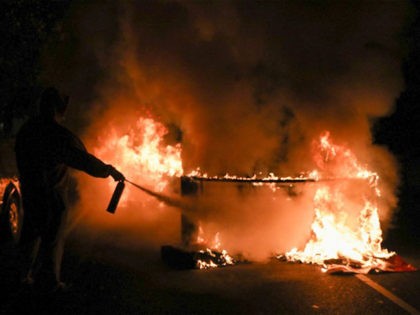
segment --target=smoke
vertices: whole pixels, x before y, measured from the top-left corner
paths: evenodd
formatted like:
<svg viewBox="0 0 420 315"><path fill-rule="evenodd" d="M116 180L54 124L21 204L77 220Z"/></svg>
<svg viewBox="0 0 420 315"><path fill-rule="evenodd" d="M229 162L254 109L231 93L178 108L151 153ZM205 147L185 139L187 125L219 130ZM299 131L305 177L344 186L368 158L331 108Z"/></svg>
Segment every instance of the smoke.
<svg viewBox="0 0 420 315"><path fill-rule="evenodd" d="M269 2L121 1L123 2L75 3L63 24L62 38L46 49L45 81L60 82L61 88L72 95L73 110L68 123L83 133L83 138L88 148L99 148L105 141L110 128L117 128L122 136L128 132L124 126L132 126L138 117L151 117L170 127L169 142L181 141L183 166L186 173L198 167L212 175L235 174L240 175L266 174L294 175L315 168L311 155L311 143L325 130L329 130L337 143L343 143L352 149L361 162L381 175L381 188L384 192L381 218L387 226L396 203L397 170L394 159L386 149L372 145L371 123L376 118L389 114L402 85L400 70L401 50L398 37L404 21L407 8L402 2L337 2L297 1ZM212 221L234 226L226 240L227 244L233 244L235 238L243 237L244 251L269 251L277 242L282 249L302 241L290 236L290 226L297 226L296 235L304 235L313 214L304 210L310 199L311 188L293 202L285 194L276 206L267 192L242 196L226 188L232 194L220 193L219 217L211 215ZM112 189L102 187L104 181L80 176L79 183L83 213L88 216L81 221L93 228L102 224L121 228L128 234L129 226L139 242L158 243L173 240L179 232L178 211L158 208L158 203L138 192L132 193L131 205L124 215L107 218L105 213L88 213L93 209L104 209ZM240 236L247 225L253 230ZM126 177L137 177L126 170ZM224 227L215 223L221 231Z"/></svg>

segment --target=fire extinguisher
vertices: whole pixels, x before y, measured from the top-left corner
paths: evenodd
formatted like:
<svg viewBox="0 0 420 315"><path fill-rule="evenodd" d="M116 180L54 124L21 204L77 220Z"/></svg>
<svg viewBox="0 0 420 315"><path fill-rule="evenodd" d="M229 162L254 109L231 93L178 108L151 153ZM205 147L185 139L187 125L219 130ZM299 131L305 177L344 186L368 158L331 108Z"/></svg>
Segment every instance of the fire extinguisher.
<svg viewBox="0 0 420 315"><path fill-rule="evenodd" d="M108 212L114 214L118 205L120 199L122 194L125 187L125 185L124 181L119 181L115 189L108 206L106 210Z"/></svg>

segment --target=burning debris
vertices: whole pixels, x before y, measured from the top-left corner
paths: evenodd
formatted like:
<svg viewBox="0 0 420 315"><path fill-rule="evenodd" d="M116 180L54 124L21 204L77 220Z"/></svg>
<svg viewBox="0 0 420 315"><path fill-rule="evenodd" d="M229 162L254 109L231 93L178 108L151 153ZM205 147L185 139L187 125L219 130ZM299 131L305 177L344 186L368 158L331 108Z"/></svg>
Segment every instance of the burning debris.
<svg viewBox="0 0 420 315"><path fill-rule="evenodd" d="M202 181L225 182L249 183L254 184L260 184L277 183L277 184L286 183L314 182L318 180L317 179L312 172L307 176L302 175L298 177L279 177L271 173L266 177L262 178L258 178L255 174L251 177L236 176L228 174L226 174L223 176L210 176L206 173L202 174L199 168L198 170L192 172L186 176L193 180Z"/></svg>
<svg viewBox="0 0 420 315"><path fill-rule="evenodd" d="M278 177L271 173L266 177L253 176L249 177L228 175L222 176L209 176L198 169L186 176L181 176L183 172L180 143L174 146L164 146L161 141L167 131L164 126L151 119L137 119L135 129L130 130L128 135L117 136L116 132L112 133L107 147L103 147L97 152L99 156L118 152L119 159L115 164L121 169L131 173L135 170L135 175L154 189L149 189L129 181L132 185L167 205L181 209L181 233L182 245L178 247L168 245L161 248L162 258L169 266L182 269L189 268L198 268L202 269L235 264L235 260L221 246L218 232L215 240L210 246L206 240L197 216L191 215L198 207L190 197L196 197L199 192L203 190L202 184L206 182L233 183L251 185L274 185L275 188L310 183L316 186L313 202L313 219L310 238L302 250L294 248L277 258L293 262L298 262L322 265L326 273L347 272L365 273L371 271L409 271L415 268L405 263L396 253L381 248L382 234L379 217L378 200L381 196L378 174L361 165L353 152L345 146L333 144L329 132L322 133L318 141L313 142L313 158L318 169L293 177ZM172 198L163 193L172 177L181 177L181 198Z"/></svg>
<svg viewBox="0 0 420 315"><path fill-rule="evenodd" d="M226 250L221 248L220 236L218 232L212 241L208 241L205 236L203 229L199 222L195 219L187 215L183 212L181 216L181 231L182 247L166 246L161 246L161 252L162 260L169 266L176 269L205 269L218 267L222 267L235 264L236 260L230 256ZM181 177L181 192L182 196L188 196L195 195L198 191L197 181L193 181L190 177Z"/></svg>
<svg viewBox="0 0 420 315"><path fill-rule="evenodd" d="M329 132L324 132L318 142L314 142L315 152L314 158L319 169L311 172L309 176L291 177L277 177L271 174L268 178L246 177L239 177L227 175L221 177L202 175L197 171L183 179L189 186L187 193L197 191L197 187L191 186L193 182L199 183L206 182L229 182L255 184L278 184L316 182L317 188L313 199L314 217L311 229L311 237L302 251L294 248L285 254L277 256L281 260L322 265L322 271L329 273L367 273L371 271L382 272L412 271L417 269L407 263L397 254L381 247L382 239L382 233L379 216L378 201L381 196L379 185L379 175L361 166L356 157L348 148L334 144L331 140ZM215 263L212 259L216 260L223 255L213 255L211 249L205 252L208 259L202 262L196 257L196 264L205 268L223 265L223 262ZM189 226L184 232L191 235L198 232ZM201 228L199 226L197 239L200 240Z"/></svg>
<svg viewBox="0 0 420 315"><path fill-rule="evenodd" d="M320 138L319 142L314 144L318 150L315 156L318 166L322 172L329 175L334 173L338 178L338 183L321 183L314 196L314 219L311 229L311 237L301 252L295 248L278 258L290 261L323 265L323 271L329 273L343 272L348 273L367 273L371 271L412 271L417 269L404 262L400 256L381 247L382 235L378 211L377 199L381 197L381 192L379 188L379 176L360 165L355 155L346 147L333 144L330 138L330 134L326 132ZM365 180L365 187L361 192L361 200L357 225L353 226L348 223L352 220L348 216L352 211L348 207L358 206L346 196L355 185L347 186L342 183L345 179ZM363 187L363 183L359 183L357 187Z"/></svg>
<svg viewBox="0 0 420 315"><path fill-rule="evenodd" d="M417 271L417 268L410 264L404 261L402 257L394 252L393 252L387 257L381 257L363 256L361 260L355 260L341 255L339 258L323 259L319 257L314 258L319 262L315 263L322 266L321 271L329 274L344 273L355 273L366 274L372 272L404 272ZM294 249L286 254L281 254L276 257L281 261L308 263L313 263L313 262L307 260L307 256L301 255L297 249Z"/></svg>
<svg viewBox="0 0 420 315"><path fill-rule="evenodd" d="M232 257L228 255L226 250L219 251L210 249L209 248L203 249L184 249L177 247L166 245L161 247L161 256L163 261L170 267L176 269L206 269L210 268L223 267L233 265L237 263Z"/></svg>

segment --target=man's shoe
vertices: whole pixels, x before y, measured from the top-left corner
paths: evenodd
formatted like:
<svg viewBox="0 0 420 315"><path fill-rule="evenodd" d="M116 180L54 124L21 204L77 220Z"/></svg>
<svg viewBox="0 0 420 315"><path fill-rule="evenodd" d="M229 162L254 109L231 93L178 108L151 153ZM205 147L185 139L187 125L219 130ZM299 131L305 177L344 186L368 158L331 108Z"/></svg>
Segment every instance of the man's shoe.
<svg viewBox="0 0 420 315"><path fill-rule="evenodd" d="M21 284L21 289L24 291L31 291L34 287L34 279L30 277L27 277L23 279L20 284Z"/></svg>
<svg viewBox="0 0 420 315"><path fill-rule="evenodd" d="M58 282L53 290L54 293L64 293L69 292L72 286L70 285L72 284L67 284L63 282Z"/></svg>

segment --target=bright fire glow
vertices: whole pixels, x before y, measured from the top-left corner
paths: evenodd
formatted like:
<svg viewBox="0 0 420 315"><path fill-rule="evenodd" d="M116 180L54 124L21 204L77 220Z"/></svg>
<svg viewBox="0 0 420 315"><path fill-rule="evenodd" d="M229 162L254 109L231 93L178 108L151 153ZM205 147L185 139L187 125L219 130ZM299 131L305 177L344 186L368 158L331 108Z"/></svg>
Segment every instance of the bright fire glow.
<svg viewBox="0 0 420 315"><path fill-rule="evenodd" d="M216 233L213 240L209 243L205 238L203 229L200 224L198 228L198 233L196 243L196 245L201 246L208 247L204 250L200 250L198 253L205 254L208 259L207 260L201 259L197 259L197 267L200 269L204 269L213 268L221 266L234 265L234 259L230 256L226 250L221 250L221 245L220 234Z"/></svg>
<svg viewBox="0 0 420 315"><path fill-rule="evenodd" d="M95 154L105 160L109 161L128 178L134 181L138 178L142 183L147 185L157 191L161 192L167 187L170 177L175 176L180 176L183 172L181 156L181 144L171 145L165 145L163 140L168 131L164 125L150 118L139 118L134 126L128 126L122 135L120 130L112 128L109 135L107 135L107 140L103 146L95 150Z"/></svg>
<svg viewBox="0 0 420 315"><path fill-rule="evenodd" d="M173 146L169 145L164 145L164 137L168 132L167 128L162 124L150 118L139 118L134 126L127 127L125 134L121 134L121 129L111 128L104 145L99 148L95 149L94 154L103 159L108 161L112 161L113 165L132 181L134 181L138 178L140 183L149 187L156 191L161 192L166 188L171 178L181 176L183 173L181 154L181 144L179 143ZM200 225L196 245L207 249L198 251L207 260L201 259L197 259L197 267L203 269L234 264L233 259L228 255L226 250L221 250L221 245L218 232L213 241L209 243L204 237L204 233ZM124 203L129 196L125 192L120 203ZM113 189L114 185L112 182L110 188Z"/></svg>
<svg viewBox="0 0 420 315"><path fill-rule="evenodd" d="M332 143L329 132L324 132L314 144L313 156L317 169L297 177L278 177L270 173L265 179L259 176L247 177L239 177L228 174L221 177L211 177L197 169L187 176L211 180L239 180L256 184L266 184L276 181L315 181L317 189L313 199L314 219L311 228L311 237L302 250L293 249L284 255L290 261L297 261L324 265L326 260L335 259L356 263L363 270L374 269L384 263L380 260L388 258L396 254L381 248L382 237L377 204L377 199L382 195L378 186L379 176L360 163L353 152L345 146ZM132 180L138 178L145 184L160 192L166 188L171 177L183 175L181 155L181 144L172 145L164 145L164 137L168 132L164 125L149 118L139 118L134 126L129 127L124 134L113 128L107 136L107 141L102 147L95 150L95 154L104 159L109 161L123 173ZM215 236L214 241L208 243L200 226L196 244L205 249L200 252L206 260L199 259L197 265L200 269L233 264L233 260L221 246L219 234ZM356 185L359 202L355 202L346 195L353 190L351 185ZM351 184L342 185L343 181Z"/></svg>
<svg viewBox="0 0 420 315"><path fill-rule="evenodd" d="M355 263L363 270L367 271L374 269L382 263L380 259L392 257L394 253L381 248L382 234L376 201L380 194L378 184L379 176L360 165L356 157L350 149L332 143L329 132L325 132L320 138L319 142L315 143L314 159L319 169L315 172L320 181L314 197L314 218L311 228L311 237L301 252L295 248L286 253L286 258L291 261L298 261L306 263L324 264L327 259L340 259ZM351 204L346 196L348 192L342 182L346 180L354 180L353 185L361 186L365 182L366 188L361 197L362 202L360 209L352 209L358 206L356 202ZM356 210L358 214L358 222L350 224L352 218L348 215ZM323 177L330 179L334 176L337 181L328 181L322 182ZM327 271L327 265L323 271Z"/></svg>

